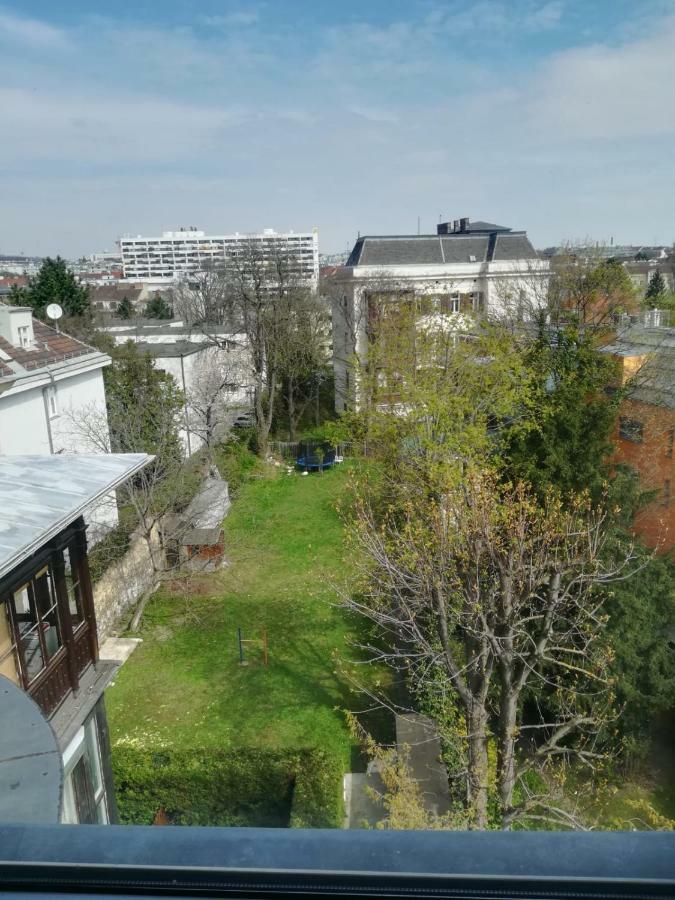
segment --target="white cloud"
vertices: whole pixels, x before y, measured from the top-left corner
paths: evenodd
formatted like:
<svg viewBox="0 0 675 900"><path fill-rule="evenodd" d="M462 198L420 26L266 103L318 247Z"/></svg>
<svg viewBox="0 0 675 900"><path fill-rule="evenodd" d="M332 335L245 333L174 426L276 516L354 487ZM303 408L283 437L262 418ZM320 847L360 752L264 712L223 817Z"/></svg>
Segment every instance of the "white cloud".
<svg viewBox="0 0 675 900"><path fill-rule="evenodd" d="M44 49L51 48L63 48L67 46L68 42L65 32L47 23L34 19L21 17L0 8L0 40L11 42L17 42L26 45Z"/></svg>

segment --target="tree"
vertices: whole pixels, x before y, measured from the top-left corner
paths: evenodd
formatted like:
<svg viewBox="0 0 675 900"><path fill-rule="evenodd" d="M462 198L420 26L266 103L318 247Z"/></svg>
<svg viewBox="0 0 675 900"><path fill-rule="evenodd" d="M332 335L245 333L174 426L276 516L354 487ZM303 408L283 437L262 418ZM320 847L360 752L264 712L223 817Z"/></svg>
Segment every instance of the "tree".
<svg viewBox="0 0 675 900"><path fill-rule="evenodd" d="M347 607L368 620L374 628L373 638L366 646L372 657L406 673L413 684L430 683L437 692L451 686L463 713L467 746L467 808L475 828L487 828L490 822L490 775L489 748L494 734L497 747L496 776L497 823L506 829L520 819L571 824L574 818L564 809L547 806L545 785L552 761L577 759L592 765L602 756L598 739L612 713L609 667L611 657L605 640L604 585L626 573L626 560L609 569L603 559L606 513L594 513L582 499L568 512L553 495L542 504L522 485L504 485L496 473L471 467L449 482L437 499L412 497L377 516L367 500L358 505L353 524L361 576L357 591L345 600Z"/></svg>
<svg viewBox="0 0 675 900"><path fill-rule="evenodd" d="M535 341L524 346L524 362L536 378L536 399L531 405L531 427L527 429L503 429L502 452L508 460L508 472L514 479L527 481L542 496L552 486L564 496L574 496L583 491L589 491L594 499L599 499L610 476L613 431L616 420L621 391L608 393L607 388L616 381L616 364L608 355L600 352L596 332L572 326L552 330L542 325Z"/></svg>
<svg viewBox="0 0 675 900"><path fill-rule="evenodd" d="M37 274L29 279L28 285L24 288L20 288L12 294L12 302L31 306L38 318L44 319L46 315L45 310L50 303L57 303L61 306L66 317L81 317L89 313L89 291L87 286L79 283L73 272L69 270L65 260L58 256L54 258L46 257Z"/></svg>
<svg viewBox="0 0 675 900"><path fill-rule="evenodd" d="M580 326L605 326L612 325L617 314L634 311L637 307L635 291L629 276L621 262L613 258L598 260L592 257L580 258L571 251L553 261L553 271L549 286L549 309L553 324L572 322Z"/></svg>
<svg viewBox="0 0 675 900"><path fill-rule="evenodd" d="M664 299L667 294L667 286L664 278L660 271L656 270L650 279L648 285L645 295L645 303L648 308L659 308L660 302Z"/></svg>
<svg viewBox="0 0 675 900"><path fill-rule="evenodd" d="M241 349L234 342L227 348L209 346L200 354L193 373L193 385L187 396L188 415L190 431L199 436L209 451L217 441L222 438L227 425L228 415L232 410L244 403L247 392L245 358Z"/></svg>
<svg viewBox="0 0 675 900"><path fill-rule="evenodd" d="M328 317L323 303L311 295L298 297L298 304L289 312L286 335L281 343L280 356L281 385L284 411L288 422L288 441L296 441L299 424L309 404L313 401L317 401L322 379L326 377L327 363L327 341Z"/></svg>
<svg viewBox="0 0 675 900"><path fill-rule="evenodd" d="M149 318L159 319L161 320L173 318L173 312L171 308L160 295L154 295L146 305L145 310L145 315Z"/></svg>
<svg viewBox="0 0 675 900"><path fill-rule="evenodd" d="M301 318L297 312L304 307L311 292L309 286L300 278L301 264L289 251L285 242L279 242L277 246L263 245L253 239L241 245L239 251L228 258L223 265L197 274L178 288L176 302L181 315L200 328L214 346L224 346L235 337L244 342L249 361L248 368L252 387L258 452L263 457L267 455L270 432L274 418L278 395L282 383L284 359L289 359L285 350Z"/></svg>
<svg viewBox="0 0 675 900"><path fill-rule="evenodd" d="M127 296L125 296L117 306L116 312L119 318L126 320L130 319L135 315L135 311L133 305Z"/></svg>

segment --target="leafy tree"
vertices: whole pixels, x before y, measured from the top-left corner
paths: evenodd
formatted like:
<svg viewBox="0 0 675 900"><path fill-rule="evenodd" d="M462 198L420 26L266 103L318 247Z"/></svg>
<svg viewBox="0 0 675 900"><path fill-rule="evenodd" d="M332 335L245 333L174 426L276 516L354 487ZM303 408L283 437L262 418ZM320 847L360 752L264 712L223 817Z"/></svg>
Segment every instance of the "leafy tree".
<svg viewBox="0 0 675 900"><path fill-rule="evenodd" d="M667 293L667 288L665 280L661 272L657 269L650 279L645 295L645 303L650 308L658 308L660 301L664 298Z"/></svg>
<svg viewBox="0 0 675 900"><path fill-rule="evenodd" d="M66 317L81 317L89 313L89 288L78 282L73 272L68 268L65 260L58 256L54 258L46 257L37 274L30 278L27 286L11 293L12 303L21 303L32 307L36 316L44 320L46 307L51 303L57 303L61 306Z"/></svg>
<svg viewBox="0 0 675 900"><path fill-rule="evenodd" d="M116 311L117 315L122 319L127 320L133 317L135 313L133 305L126 295L118 305Z"/></svg>
<svg viewBox="0 0 675 900"><path fill-rule="evenodd" d="M171 319L173 316L173 312L171 308L160 295L155 295L146 305L145 310L145 314L148 318L161 319Z"/></svg>
<svg viewBox="0 0 675 900"><path fill-rule="evenodd" d="M530 406L532 427L527 429L504 428L502 450L507 461L507 471L510 476L527 481L542 496L551 488L558 490L562 496L572 496L582 491L589 491L594 499L598 500L610 475L609 462L612 450L612 434L616 419L620 392L609 394L606 389L616 380L615 362L608 356L599 351L594 333L569 326L553 333L544 326L535 342L524 350L525 363L536 378L536 400Z"/></svg>

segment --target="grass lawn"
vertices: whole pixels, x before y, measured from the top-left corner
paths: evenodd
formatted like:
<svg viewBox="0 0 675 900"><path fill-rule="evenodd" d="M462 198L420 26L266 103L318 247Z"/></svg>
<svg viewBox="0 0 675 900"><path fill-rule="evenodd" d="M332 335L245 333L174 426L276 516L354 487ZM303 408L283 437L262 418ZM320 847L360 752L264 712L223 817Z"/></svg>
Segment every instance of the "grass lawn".
<svg viewBox="0 0 675 900"><path fill-rule="evenodd" d="M334 505L347 484L348 464L320 475L288 475L282 470L248 480L239 491L226 522L226 543L231 564L220 572L196 579L192 595L165 589L149 602L141 627L143 642L121 670L106 696L113 747L120 739L144 747L235 749L245 747L280 749L318 747L338 753L347 763L352 742L344 722L343 709L358 710L366 705L334 660L337 653L361 682L389 676L356 663L355 651L349 646L357 624L335 605L335 586L344 576L343 530ZM239 666L236 630L241 626L244 638L258 641L247 646L248 666ZM262 665L261 630L268 630L269 667Z"/></svg>

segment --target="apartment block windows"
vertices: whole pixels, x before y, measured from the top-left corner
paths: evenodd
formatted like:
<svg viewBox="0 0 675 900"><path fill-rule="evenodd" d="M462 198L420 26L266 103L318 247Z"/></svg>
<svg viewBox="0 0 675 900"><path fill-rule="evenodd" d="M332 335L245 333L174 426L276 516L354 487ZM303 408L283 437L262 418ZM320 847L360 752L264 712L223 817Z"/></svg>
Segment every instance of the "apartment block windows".
<svg viewBox="0 0 675 900"><path fill-rule="evenodd" d="M643 423L637 420L626 417L620 417L619 424L619 435L622 439L637 443L643 442Z"/></svg>

